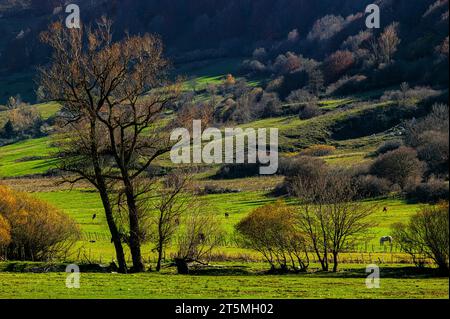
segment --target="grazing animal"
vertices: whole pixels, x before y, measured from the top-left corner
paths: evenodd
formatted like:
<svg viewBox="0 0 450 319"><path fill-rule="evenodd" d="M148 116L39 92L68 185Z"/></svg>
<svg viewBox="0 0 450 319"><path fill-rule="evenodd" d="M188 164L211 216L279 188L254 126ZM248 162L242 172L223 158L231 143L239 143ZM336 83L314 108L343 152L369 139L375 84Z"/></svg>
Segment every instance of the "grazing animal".
<svg viewBox="0 0 450 319"><path fill-rule="evenodd" d="M93 220L98 216L94 213L92 217L92 221Z"/></svg>
<svg viewBox="0 0 450 319"><path fill-rule="evenodd" d="M383 210L384 213L387 213L388 211L387 207L384 207Z"/></svg>
<svg viewBox="0 0 450 319"><path fill-rule="evenodd" d="M229 216L229 213L225 213L225 218L229 218L230 214Z"/></svg>
<svg viewBox="0 0 450 319"><path fill-rule="evenodd" d="M390 236L384 236L380 238L380 245L383 246L384 246L385 242L390 242L388 243L392 244L393 238Z"/></svg>

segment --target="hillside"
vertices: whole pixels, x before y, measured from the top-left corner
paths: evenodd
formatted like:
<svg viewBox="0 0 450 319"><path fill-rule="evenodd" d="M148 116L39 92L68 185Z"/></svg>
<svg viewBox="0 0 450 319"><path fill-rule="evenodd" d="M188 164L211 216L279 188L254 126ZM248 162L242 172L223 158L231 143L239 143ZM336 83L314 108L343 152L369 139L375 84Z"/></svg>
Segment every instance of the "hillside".
<svg viewBox="0 0 450 319"><path fill-rule="evenodd" d="M250 57L256 48L265 48L271 58L288 51L302 54L308 58L322 60L337 50L344 49L341 45L346 39L348 44L359 42L358 35L365 31L364 10L369 1L343 0L339 1L327 0L318 2L285 0L275 1L200 1L173 1L169 7L165 1L83 1L73 1L82 7L83 22L91 23L104 14L114 20L115 36L122 37L126 29L133 34L149 32L160 34L166 46L167 53L176 65L188 62L199 62L209 59L229 57ZM45 30L50 21L64 19L60 0L31 1L13 1L1 0L0 8L0 104L4 103L9 96L20 94L28 102L35 102L35 87L31 80L34 76L34 68L47 62L49 51L38 39L39 32ZM418 80L417 74L427 70L426 66L435 54L435 50L448 34L448 1L421 0L412 2L405 0L398 1L378 0L378 4L383 12L382 28L398 21L401 40L398 58L409 62L412 68L406 79L396 79L398 84L404 81L413 82ZM422 80L442 85L448 84L448 76L441 72L441 66L433 70L433 76L421 76ZM329 30L321 36L316 35L321 30ZM288 34L296 35L293 41L288 39ZM297 19L297 12L302 12L302 19Z"/></svg>

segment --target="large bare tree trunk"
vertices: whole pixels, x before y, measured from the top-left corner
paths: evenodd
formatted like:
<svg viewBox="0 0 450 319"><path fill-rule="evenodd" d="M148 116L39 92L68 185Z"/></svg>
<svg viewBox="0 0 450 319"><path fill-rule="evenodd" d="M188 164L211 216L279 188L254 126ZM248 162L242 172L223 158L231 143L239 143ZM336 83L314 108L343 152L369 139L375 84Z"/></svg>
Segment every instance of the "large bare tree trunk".
<svg viewBox="0 0 450 319"><path fill-rule="evenodd" d="M125 190L129 215L129 225L130 229L129 242L130 252L132 256L133 265L132 270L134 272L143 272L145 269L142 258L141 249L139 222L138 208L136 204L136 201L132 185L127 178L129 176L124 176Z"/></svg>
<svg viewBox="0 0 450 319"><path fill-rule="evenodd" d="M156 270L158 273L161 269L161 263L163 255L163 248L164 250L163 240L161 234L161 221L158 226L158 228L159 238L157 247L158 255Z"/></svg>
<svg viewBox="0 0 450 319"><path fill-rule="evenodd" d="M127 267L124 253L120 235L115 222L114 221L113 215L110 202L108 196L106 192L100 190L100 194L101 198L104 208L107 222L115 249L116 253L116 256L119 268L119 273L127 273Z"/></svg>
<svg viewBox="0 0 450 319"><path fill-rule="evenodd" d="M158 258L157 263L156 270L158 273L161 269L162 255L163 257L162 245L159 245L158 250Z"/></svg>
<svg viewBox="0 0 450 319"><path fill-rule="evenodd" d="M178 274L186 275L189 274L189 267L188 263L185 259L181 258L177 258L176 257L175 262L177 269Z"/></svg>
<svg viewBox="0 0 450 319"><path fill-rule="evenodd" d="M127 267L120 235L116 224L114 220L112 206L108 194L108 190L106 182L102 174L102 170L99 161L97 150L97 145L94 138L96 125L95 121L91 121L91 142L92 162L94 169L97 189L99 191L102 202L104 209L107 222L115 249L116 253L117 261L119 265L119 273L127 273Z"/></svg>
<svg viewBox="0 0 450 319"><path fill-rule="evenodd" d="M333 272L337 272L338 270L338 252L333 252Z"/></svg>

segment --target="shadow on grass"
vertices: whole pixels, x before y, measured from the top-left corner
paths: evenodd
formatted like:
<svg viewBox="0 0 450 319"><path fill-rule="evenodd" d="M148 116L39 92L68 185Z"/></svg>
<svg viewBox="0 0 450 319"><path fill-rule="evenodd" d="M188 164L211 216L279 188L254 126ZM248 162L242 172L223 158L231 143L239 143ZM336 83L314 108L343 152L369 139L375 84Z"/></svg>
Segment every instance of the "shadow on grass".
<svg viewBox="0 0 450 319"><path fill-rule="evenodd" d="M436 268L420 268L411 266L399 267L388 267L380 266L380 277L385 278L423 278L444 277L448 277L448 274L446 275L441 272ZM346 269L335 273L331 272L317 271L313 273L307 273L318 277L348 278L366 278L368 274L365 270L365 268L358 269Z"/></svg>
<svg viewBox="0 0 450 319"><path fill-rule="evenodd" d="M256 269L250 265L216 266L199 266L197 265L190 268L190 275L199 276L283 276L293 276L298 277L304 276L320 278L366 278L368 274L364 267L358 268L347 268L336 273L323 271L315 269L310 269L306 272L291 272L271 271L268 269ZM436 268L419 268L411 266L400 267L384 266L380 266L380 276L383 278L391 278L395 279L404 278L416 279L437 278L444 278L450 275L443 273ZM61 264L33 262L4 262L0 264L0 272L27 273L64 272L67 264ZM107 265L89 264L80 264L80 271L86 273L109 273L114 270Z"/></svg>
<svg viewBox="0 0 450 319"><path fill-rule="evenodd" d="M220 267L203 266L201 267L196 267L191 269L190 274L198 276L234 276L238 275L243 276L249 275L280 276L305 276L321 278L366 278L368 274L364 268L347 269L336 272L316 270L309 270L306 272L281 271L261 270L256 270L246 266ZM437 278L448 277L448 274L442 273L436 268L419 268L410 266L400 267L386 267L380 266L380 276L383 278L406 278L414 279Z"/></svg>
<svg viewBox="0 0 450 319"><path fill-rule="evenodd" d="M195 266L190 268L190 275L203 276L237 276L254 275L255 271L250 269L246 266L230 266L232 267L224 266L203 266L199 267Z"/></svg>

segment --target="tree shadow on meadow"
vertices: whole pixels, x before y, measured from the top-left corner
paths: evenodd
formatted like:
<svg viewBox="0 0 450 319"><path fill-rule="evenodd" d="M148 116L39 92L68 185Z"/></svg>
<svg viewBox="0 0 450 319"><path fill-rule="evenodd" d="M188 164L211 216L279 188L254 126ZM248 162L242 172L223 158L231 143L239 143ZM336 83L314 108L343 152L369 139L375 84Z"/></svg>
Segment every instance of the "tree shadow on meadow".
<svg viewBox="0 0 450 319"><path fill-rule="evenodd" d="M296 272L290 271L286 272L278 271L271 271L267 269L259 270L252 269L250 266L233 266L229 267L225 266L204 266L200 267L193 267L190 271L190 275L203 276L248 276L252 275L269 276L288 276L301 277L303 276L321 278L366 278L368 275L365 268L354 268L341 270L335 273L331 272L332 271L327 272L319 270L311 269L306 272ZM448 274L444 274L436 268L420 268L412 266L401 267L381 266L380 269L380 277L397 279L404 278L414 279L437 278L448 277Z"/></svg>

